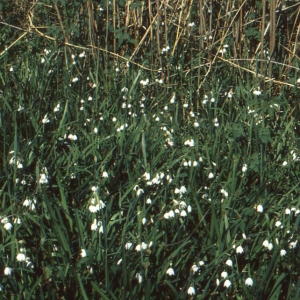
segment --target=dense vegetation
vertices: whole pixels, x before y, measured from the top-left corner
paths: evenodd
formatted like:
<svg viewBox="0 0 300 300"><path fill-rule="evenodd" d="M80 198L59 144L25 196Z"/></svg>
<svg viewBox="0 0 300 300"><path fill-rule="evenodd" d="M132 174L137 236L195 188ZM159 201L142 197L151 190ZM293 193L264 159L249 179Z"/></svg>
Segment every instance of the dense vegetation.
<svg viewBox="0 0 300 300"><path fill-rule="evenodd" d="M299 97L300 80L299 65L299 1L281 1L277 8L275 1L121 1L83 1L43 0L35 2L14 0L0 2L0 170L1 222L0 267L1 299L293 299L300 299L299 266L300 180Z"/></svg>

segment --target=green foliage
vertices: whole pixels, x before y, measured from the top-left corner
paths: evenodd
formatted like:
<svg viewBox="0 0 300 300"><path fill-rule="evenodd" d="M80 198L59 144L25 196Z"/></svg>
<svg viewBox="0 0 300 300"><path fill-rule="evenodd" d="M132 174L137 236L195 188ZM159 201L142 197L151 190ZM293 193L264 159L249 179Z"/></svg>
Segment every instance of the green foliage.
<svg viewBox="0 0 300 300"><path fill-rule="evenodd" d="M42 5L36 8L36 15L44 16L47 27L44 31L55 40L36 34L28 35L27 43L19 43L0 55L0 114L1 166L0 170L1 222L0 269L1 299L139 299L297 299L299 295L298 271L300 260L298 249L300 215L299 198L299 111L297 86L287 88L261 82L240 69L231 67L222 59L212 66L203 64L210 54L195 48L193 37L187 34L185 43L179 43L173 56L167 51L161 55L150 42L133 61L110 59L106 51L83 49L64 45L65 37L55 15L46 13L51 8ZM85 14L77 24L73 19L82 7L80 2L56 1L63 17L63 23L71 43L86 45L88 38L85 34L87 18ZM124 46L135 47L138 43L123 26L116 30L112 28L118 52ZM150 71L148 66L158 70L159 61L164 66L160 71ZM142 9L142 2L136 2L131 8ZM292 81L297 82L296 61ZM174 46L176 38L170 37L169 44ZM3 34L15 37L9 29ZM231 57L229 48L223 59ZM99 43L104 43L104 36L99 36ZM113 50L110 43L106 49Z"/></svg>

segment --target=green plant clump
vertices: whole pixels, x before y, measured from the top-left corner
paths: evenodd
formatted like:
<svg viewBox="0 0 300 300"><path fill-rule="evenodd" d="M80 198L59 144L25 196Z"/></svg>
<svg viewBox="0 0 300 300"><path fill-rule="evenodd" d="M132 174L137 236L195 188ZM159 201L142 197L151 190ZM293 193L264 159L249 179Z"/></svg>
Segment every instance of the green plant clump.
<svg viewBox="0 0 300 300"><path fill-rule="evenodd" d="M180 7L178 3L127 1L83 1L43 0L38 2L14 1L1 4L0 33L0 226L1 232L0 255L0 299L273 299L300 299L299 269L300 265L299 238L300 214L299 63L298 25L300 4L285 0L272 15L272 2L255 3L251 1L183 1Z"/></svg>

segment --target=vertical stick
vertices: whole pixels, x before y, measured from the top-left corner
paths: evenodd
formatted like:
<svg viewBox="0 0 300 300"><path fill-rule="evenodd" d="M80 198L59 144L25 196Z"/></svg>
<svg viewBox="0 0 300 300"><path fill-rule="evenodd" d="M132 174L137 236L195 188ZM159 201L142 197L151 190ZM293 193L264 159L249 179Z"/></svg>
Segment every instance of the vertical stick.
<svg viewBox="0 0 300 300"><path fill-rule="evenodd" d="M115 36L116 24L116 4L115 0L113 0L113 20L114 36L113 41L114 53L116 53L116 40Z"/></svg>
<svg viewBox="0 0 300 300"><path fill-rule="evenodd" d="M276 1L274 0L275 1L270 1L270 57L272 57L275 49L275 45L276 27ZM268 77L272 78L272 62L269 63L268 73Z"/></svg>
<svg viewBox="0 0 300 300"><path fill-rule="evenodd" d="M266 5L265 0L262 0L262 15L261 32L261 41L260 45L261 49L260 56L261 61L260 62L260 74L263 75L263 69L264 65L263 61L264 53L264 39L265 25L266 9Z"/></svg>

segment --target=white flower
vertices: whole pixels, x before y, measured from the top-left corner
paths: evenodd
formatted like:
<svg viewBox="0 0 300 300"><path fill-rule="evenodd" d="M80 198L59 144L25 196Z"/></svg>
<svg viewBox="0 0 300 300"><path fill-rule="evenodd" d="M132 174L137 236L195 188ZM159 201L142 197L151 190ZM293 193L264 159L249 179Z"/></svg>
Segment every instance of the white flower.
<svg viewBox="0 0 300 300"><path fill-rule="evenodd" d="M290 242L289 247L290 249L294 249L296 246L298 241L294 241L296 242Z"/></svg>
<svg viewBox="0 0 300 300"><path fill-rule="evenodd" d="M184 186L182 186L179 191L179 192L181 195L185 193L186 193L187 190L186 189ZM183 207L186 207L186 203L185 206ZM182 202L181 203L182 205Z"/></svg>
<svg viewBox="0 0 300 300"><path fill-rule="evenodd" d="M148 78L145 80L141 80L140 83L141 84L144 86L147 86L149 83L149 79Z"/></svg>
<svg viewBox="0 0 300 300"><path fill-rule="evenodd" d="M180 190L180 194L183 194L187 192L187 188L186 190L185 186L181 186Z"/></svg>
<svg viewBox="0 0 300 300"><path fill-rule="evenodd" d="M244 164L242 168L242 172L245 173L247 170L247 164Z"/></svg>
<svg viewBox="0 0 300 300"><path fill-rule="evenodd" d="M143 175L144 179L145 177L145 180L149 181L147 180L150 180L151 176L150 178L150 173L149 172L145 172Z"/></svg>
<svg viewBox="0 0 300 300"><path fill-rule="evenodd" d="M191 165L191 161L188 162L184 161L183 165L186 167L190 165Z"/></svg>
<svg viewBox="0 0 300 300"><path fill-rule="evenodd" d="M92 186L91 189L93 192L96 192L98 188L96 186Z"/></svg>
<svg viewBox="0 0 300 300"><path fill-rule="evenodd" d="M183 209L180 213L181 218L182 217L186 217L187 215L186 211L184 210Z"/></svg>
<svg viewBox="0 0 300 300"><path fill-rule="evenodd" d="M179 206L182 210L183 209L186 208L186 203L184 201L180 201Z"/></svg>
<svg viewBox="0 0 300 300"><path fill-rule="evenodd" d="M142 223L144 226L147 221L147 219L145 218L142 219Z"/></svg>
<svg viewBox="0 0 300 300"><path fill-rule="evenodd" d="M176 94L174 93L172 96L171 100L170 98L170 103L175 103L176 98Z"/></svg>
<svg viewBox="0 0 300 300"><path fill-rule="evenodd" d="M219 286L220 282L220 280L218 279L216 279L216 285Z"/></svg>
<svg viewBox="0 0 300 300"><path fill-rule="evenodd" d="M189 22L188 27L194 27L195 25L195 23L193 22L191 23L190 24Z"/></svg>
<svg viewBox="0 0 300 300"><path fill-rule="evenodd" d="M144 190L143 189L139 189L136 191L136 195L139 196L144 193Z"/></svg>
<svg viewBox="0 0 300 300"><path fill-rule="evenodd" d="M194 147L195 143L194 145L194 140L192 139L188 140L183 144L190 146L190 147Z"/></svg>
<svg viewBox="0 0 300 300"><path fill-rule="evenodd" d="M275 224L276 228L277 227L281 226L281 222L279 221L278 220Z"/></svg>
<svg viewBox="0 0 300 300"><path fill-rule="evenodd" d="M263 206L262 205L258 205L256 209L258 213L259 212L262 213L263 211Z"/></svg>
<svg viewBox="0 0 300 300"><path fill-rule="evenodd" d="M6 217L4 217L1 219L1 223L4 224L8 223L9 221L10 220Z"/></svg>
<svg viewBox="0 0 300 300"><path fill-rule="evenodd" d="M225 263L226 265L232 267L233 265L233 264L232 260L228 259Z"/></svg>
<svg viewBox="0 0 300 300"><path fill-rule="evenodd" d="M193 162L193 167L194 167L198 166L198 162L196 161Z"/></svg>
<svg viewBox="0 0 300 300"><path fill-rule="evenodd" d="M13 227L13 225L12 224L8 222L8 223L5 224L4 227L7 231L10 231Z"/></svg>
<svg viewBox="0 0 300 300"><path fill-rule="evenodd" d="M270 241L266 240L262 243L262 245L267 248L269 247L269 242Z"/></svg>
<svg viewBox="0 0 300 300"><path fill-rule="evenodd" d="M81 249L81 257L86 257L87 256L86 251L85 249Z"/></svg>
<svg viewBox="0 0 300 300"><path fill-rule="evenodd" d="M252 277L251 279L250 277L245 280L245 285L250 286L254 285L253 284L253 282Z"/></svg>
<svg viewBox="0 0 300 300"><path fill-rule="evenodd" d="M228 196L228 192L226 190L222 188L220 191L227 199Z"/></svg>
<svg viewBox="0 0 300 300"><path fill-rule="evenodd" d="M224 278L228 277L228 273L225 271L224 270L221 274L221 277Z"/></svg>
<svg viewBox="0 0 300 300"><path fill-rule="evenodd" d="M69 139L74 141L78 139L76 135L70 134L68 135L68 139Z"/></svg>
<svg viewBox="0 0 300 300"><path fill-rule="evenodd" d="M147 204L151 204L152 202L152 201L149 197L146 201Z"/></svg>
<svg viewBox="0 0 300 300"><path fill-rule="evenodd" d="M189 287L187 293L190 295L194 295L195 294L195 290L194 287Z"/></svg>
<svg viewBox="0 0 300 300"><path fill-rule="evenodd" d="M96 231L98 227L97 221L95 218L94 221L92 225L91 226L91 230Z"/></svg>
<svg viewBox="0 0 300 300"><path fill-rule="evenodd" d="M243 253L244 251L242 246L238 246L236 249L236 253Z"/></svg>
<svg viewBox="0 0 300 300"><path fill-rule="evenodd" d="M15 224L21 224L22 222L20 218L18 217L19 218L15 218L14 221Z"/></svg>
<svg viewBox="0 0 300 300"><path fill-rule="evenodd" d="M226 281L225 279L224 286L224 287L229 288L231 285L231 281L227 279Z"/></svg>
<svg viewBox="0 0 300 300"><path fill-rule="evenodd" d="M161 51L162 53L167 52L170 50L170 47L168 46L164 48L163 47Z"/></svg>
<svg viewBox="0 0 300 300"><path fill-rule="evenodd" d="M214 175L211 171L208 176L209 180L210 179L214 178Z"/></svg>
<svg viewBox="0 0 300 300"><path fill-rule="evenodd" d="M280 256L285 256L287 252L287 251L283 249L281 250L280 251Z"/></svg>
<svg viewBox="0 0 300 300"><path fill-rule="evenodd" d="M127 242L125 245L125 249L128 250L132 248L133 244L131 242Z"/></svg>
<svg viewBox="0 0 300 300"><path fill-rule="evenodd" d="M60 108L60 103L58 103L54 109L54 112L58 112Z"/></svg>
<svg viewBox="0 0 300 300"><path fill-rule="evenodd" d="M95 213L99 210L99 206L90 205L89 208L90 212Z"/></svg>
<svg viewBox="0 0 300 300"><path fill-rule="evenodd" d="M117 263L117 265L120 265L122 261L122 259L119 259Z"/></svg>
<svg viewBox="0 0 300 300"><path fill-rule="evenodd" d="M253 93L255 95L261 95L261 91L259 90L254 90Z"/></svg>
<svg viewBox="0 0 300 300"><path fill-rule="evenodd" d="M170 267L170 268L167 269L166 274L170 276L176 275L175 274L174 269Z"/></svg>
<svg viewBox="0 0 300 300"><path fill-rule="evenodd" d="M284 166L286 166L288 164L287 161L285 161L281 164Z"/></svg>
<svg viewBox="0 0 300 300"><path fill-rule="evenodd" d="M97 225L98 225L99 229L98 231L99 233L103 233L103 231L104 229L101 221L99 221Z"/></svg>
<svg viewBox="0 0 300 300"><path fill-rule="evenodd" d="M143 279L143 278L140 273L138 273L136 274L136 278L137 278L139 283L142 283Z"/></svg>
<svg viewBox="0 0 300 300"><path fill-rule="evenodd" d="M194 264L191 268L191 270L192 270L194 274L199 270L199 267L198 266Z"/></svg>
<svg viewBox="0 0 300 300"><path fill-rule="evenodd" d="M160 84L164 83L163 82L163 80L161 79L156 79L155 81Z"/></svg>
<svg viewBox="0 0 300 300"><path fill-rule="evenodd" d="M166 219L169 219L170 218L169 213L170 212L166 212L164 215L165 220Z"/></svg>
<svg viewBox="0 0 300 300"><path fill-rule="evenodd" d="M102 174L103 179L104 178L108 178L109 177L108 173L104 171Z"/></svg>
<svg viewBox="0 0 300 300"><path fill-rule="evenodd" d="M287 208L285 211L285 213L286 215L290 215L291 214L291 210Z"/></svg>
<svg viewBox="0 0 300 300"><path fill-rule="evenodd" d="M24 253L18 253L16 257L16 260L21 262L22 261L26 261L26 257Z"/></svg>
<svg viewBox="0 0 300 300"><path fill-rule="evenodd" d="M23 203L23 206L30 206L32 201L27 199L25 199Z"/></svg>
<svg viewBox="0 0 300 300"><path fill-rule="evenodd" d="M12 272L12 268L8 267L7 266L4 270L4 275L8 275L7 276L11 275Z"/></svg>
<svg viewBox="0 0 300 300"><path fill-rule="evenodd" d="M42 122L43 124L48 123L50 122L49 117L48 119L47 113L42 120Z"/></svg>
<svg viewBox="0 0 300 300"><path fill-rule="evenodd" d="M148 247L148 245L144 242L142 242L141 246L143 250L147 249Z"/></svg>
<svg viewBox="0 0 300 300"><path fill-rule="evenodd" d="M45 49L44 48L44 52L47 56L50 52L51 54L51 50Z"/></svg>
<svg viewBox="0 0 300 300"><path fill-rule="evenodd" d="M40 184L44 184L48 183L47 175L43 173L39 175L41 176L40 177L39 182Z"/></svg>
<svg viewBox="0 0 300 300"><path fill-rule="evenodd" d="M168 214L169 214L169 218L174 218L175 216L175 214L173 210L170 210Z"/></svg>

